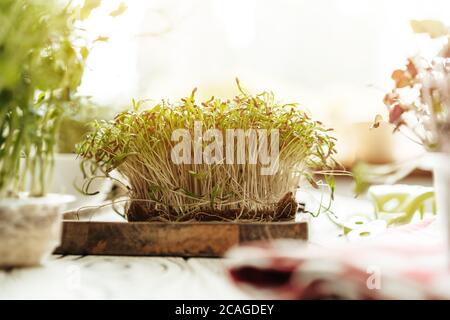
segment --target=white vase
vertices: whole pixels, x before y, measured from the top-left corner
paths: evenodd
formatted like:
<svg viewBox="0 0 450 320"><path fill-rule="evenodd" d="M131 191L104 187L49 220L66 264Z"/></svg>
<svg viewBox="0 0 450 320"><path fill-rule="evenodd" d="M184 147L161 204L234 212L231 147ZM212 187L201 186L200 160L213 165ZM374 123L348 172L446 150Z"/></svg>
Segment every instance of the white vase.
<svg viewBox="0 0 450 320"><path fill-rule="evenodd" d="M100 205L105 199L112 186L112 181L108 179L102 179L102 178L93 180L89 188L90 192L99 192L94 195L83 195L78 189L82 186L84 181L82 172L80 168L80 159L74 154L65 154L59 153L55 155L55 161L53 177L53 182L49 192L56 193L60 193L69 194L75 197L76 200L67 206L67 210L75 210L81 207Z"/></svg>
<svg viewBox="0 0 450 320"><path fill-rule="evenodd" d="M19 198L11 198L1 199L0 206L0 268L23 267L39 265L48 256L49 256L60 243L61 239L62 219L62 212L66 204L75 199L69 195L48 194L47 196L38 198L30 198L25 194L21 194Z"/></svg>
<svg viewBox="0 0 450 320"><path fill-rule="evenodd" d="M447 247L448 256L447 257L448 262L450 263L450 154L444 153L436 153L432 155L433 161L433 176L438 219L438 223L440 224L444 237L445 243Z"/></svg>

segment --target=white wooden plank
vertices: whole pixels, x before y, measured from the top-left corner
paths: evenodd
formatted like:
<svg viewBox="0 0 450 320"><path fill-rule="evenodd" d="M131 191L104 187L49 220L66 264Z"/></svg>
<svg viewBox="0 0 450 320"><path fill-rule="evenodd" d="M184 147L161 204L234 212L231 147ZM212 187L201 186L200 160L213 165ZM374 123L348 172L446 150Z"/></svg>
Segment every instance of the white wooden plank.
<svg viewBox="0 0 450 320"><path fill-rule="evenodd" d="M0 299L238 299L246 297L231 285L224 275L223 263L222 259L193 259L149 257L65 256L67 257L53 256L44 266L35 268L21 269L16 269L9 272L0 271Z"/></svg>

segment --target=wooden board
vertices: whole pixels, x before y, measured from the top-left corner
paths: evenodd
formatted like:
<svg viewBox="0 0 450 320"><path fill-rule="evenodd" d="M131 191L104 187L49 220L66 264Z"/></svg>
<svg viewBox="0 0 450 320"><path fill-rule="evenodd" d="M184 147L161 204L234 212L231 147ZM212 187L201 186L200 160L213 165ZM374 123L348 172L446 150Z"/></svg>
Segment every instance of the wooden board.
<svg viewBox="0 0 450 320"><path fill-rule="evenodd" d="M62 242L60 247L54 253L61 254L90 255L118 255L141 256L172 256L195 257L216 257L221 256L231 247L249 241L286 238L308 240L308 227L307 222L243 223L187 223L105 222L73 221L64 221L63 228Z"/></svg>

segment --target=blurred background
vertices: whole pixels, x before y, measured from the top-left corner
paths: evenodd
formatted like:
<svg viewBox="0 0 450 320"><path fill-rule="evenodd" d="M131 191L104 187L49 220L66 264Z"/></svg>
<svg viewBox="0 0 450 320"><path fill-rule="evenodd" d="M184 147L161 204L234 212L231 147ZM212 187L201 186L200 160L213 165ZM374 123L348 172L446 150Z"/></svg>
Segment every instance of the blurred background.
<svg viewBox="0 0 450 320"><path fill-rule="evenodd" d="M109 108L120 110L127 106L132 99L149 98L156 100L163 98L177 99L189 94L192 89L197 86L199 98L214 96L230 97L236 93L234 78L238 77L245 87L254 93L264 89L273 91L278 98L288 102L298 101L316 117L335 129L339 142L338 149L341 162L350 167L356 158L373 163L383 163L411 158L422 152L421 148L401 135L391 136L392 128L386 125L376 130L368 130L376 114L386 114L382 99L392 86L390 76L393 70L404 65L406 58L424 47L427 37L413 34L409 22L413 19L438 19L449 24L450 0L317 0L313 1L299 0L212 0L208 1L196 0L109 0L93 12L83 27L94 36L100 34L110 37L108 42L99 44L91 53L80 93L91 96L94 101ZM108 19L107 14L123 2L129 9L117 19Z"/></svg>

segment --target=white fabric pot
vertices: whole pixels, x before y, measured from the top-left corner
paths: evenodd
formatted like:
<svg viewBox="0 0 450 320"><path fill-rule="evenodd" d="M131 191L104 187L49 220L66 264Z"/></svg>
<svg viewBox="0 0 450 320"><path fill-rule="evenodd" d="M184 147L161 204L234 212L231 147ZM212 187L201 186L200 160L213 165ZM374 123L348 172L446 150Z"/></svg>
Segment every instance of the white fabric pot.
<svg viewBox="0 0 450 320"><path fill-rule="evenodd" d="M38 265L46 259L60 243L61 239L62 219L62 212L66 204L74 200L74 196L66 195L50 194L45 197L37 198L28 198L26 194L22 194L20 198L12 198L2 199L0 203L0 268L33 266Z"/></svg>

